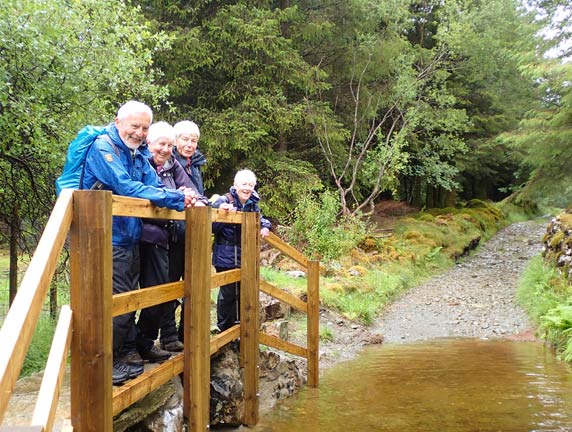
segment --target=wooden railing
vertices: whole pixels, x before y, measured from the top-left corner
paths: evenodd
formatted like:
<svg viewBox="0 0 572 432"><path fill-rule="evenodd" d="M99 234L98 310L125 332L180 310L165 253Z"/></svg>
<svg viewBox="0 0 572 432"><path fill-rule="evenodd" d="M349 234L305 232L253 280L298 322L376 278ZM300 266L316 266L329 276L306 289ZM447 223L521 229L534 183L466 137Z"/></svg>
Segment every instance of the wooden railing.
<svg viewBox="0 0 572 432"><path fill-rule="evenodd" d="M245 425L255 425L258 420L258 346L262 343L308 359L308 385L318 386L319 264L315 261L310 261L273 234L266 238L267 242L292 258L308 270L308 302L303 301L261 280L259 273L259 213L220 212L206 207L192 209L183 213L155 207L149 201L116 196L104 191L65 191L60 195L0 333L0 425L23 363L66 237L70 233L71 307L62 307L38 399L29 430L51 431L68 351L71 346L71 418L66 430L111 432L113 417L175 376L184 371L184 409L191 431L205 431L209 428L210 380L210 356L231 341L240 338L241 365L244 373ZM112 262L111 225L112 215L187 220L184 280L112 296ZM183 297L190 307L185 308L185 346L183 352L117 388L112 387L112 317L175 299ZM302 347L259 332L258 313L259 289L300 310L307 313L308 325L307 347ZM241 268L211 275L211 222L242 224ZM241 324L210 338L210 290L224 284L241 281Z"/></svg>

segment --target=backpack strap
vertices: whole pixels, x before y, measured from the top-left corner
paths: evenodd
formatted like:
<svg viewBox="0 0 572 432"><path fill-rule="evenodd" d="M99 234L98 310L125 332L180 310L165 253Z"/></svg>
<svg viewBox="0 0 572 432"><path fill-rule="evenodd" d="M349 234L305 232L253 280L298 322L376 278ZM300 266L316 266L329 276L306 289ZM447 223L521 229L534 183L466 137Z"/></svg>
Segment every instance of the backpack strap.
<svg viewBox="0 0 572 432"><path fill-rule="evenodd" d="M225 195L225 196L230 204L234 205L234 197L231 193L227 192Z"/></svg>
<svg viewBox="0 0 572 432"><path fill-rule="evenodd" d="M110 143L113 148L114 151L119 158L120 156L119 150L115 144L111 139L109 135L105 134L102 135L98 136L96 139L102 138L103 139L109 143ZM92 186L89 190L102 190L105 185L100 181L98 179ZM80 180L80 186L83 182L83 178L85 167L85 163L82 170L82 174Z"/></svg>

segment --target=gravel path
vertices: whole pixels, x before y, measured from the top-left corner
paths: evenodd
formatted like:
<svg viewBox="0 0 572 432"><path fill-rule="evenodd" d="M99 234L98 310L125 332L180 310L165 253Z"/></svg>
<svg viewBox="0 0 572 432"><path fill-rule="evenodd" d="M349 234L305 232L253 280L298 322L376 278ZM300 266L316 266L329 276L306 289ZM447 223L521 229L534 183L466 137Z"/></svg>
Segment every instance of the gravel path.
<svg viewBox="0 0 572 432"><path fill-rule="evenodd" d="M478 337L485 338L502 337L527 338L533 334L532 326L525 313L516 303L515 296L518 279L528 260L541 252L541 240L546 228L546 221L528 221L513 224L499 231L496 235L468 257L457 263L453 269L428 281L422 285L409 291L402 297L389 306L371 330L381 333L385 343L403 343L445 337Z"/></svg>

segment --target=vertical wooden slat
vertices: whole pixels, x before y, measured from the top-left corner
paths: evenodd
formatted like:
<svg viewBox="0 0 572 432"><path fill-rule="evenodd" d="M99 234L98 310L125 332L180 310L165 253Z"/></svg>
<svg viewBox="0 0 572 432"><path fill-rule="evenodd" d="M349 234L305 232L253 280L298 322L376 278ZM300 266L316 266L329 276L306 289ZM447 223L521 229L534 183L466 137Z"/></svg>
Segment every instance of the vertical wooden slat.
<svg viewBox="0 0 572 432"><path fill-rule="evenodd" d="M243 212L241 256L241 300L240 307L241 311L240 318L241 337L240 342L241 354L244 376L244 416L243 423L252 427L258 422L259 414L258 383L259 376L258 372L259 344L258 336L259 330L259 301L258 294L259 290L260 214L251 212Z"/></svg>
<svg viewBox="0 0 572 432"><path fill-rule="evenodd" d="M111 237L112 215L112 200L110 191L74 191L74 217L71 229L71 306L73 313L73 330L71 352L71 421L75 431L112 432L112 251Z"/></svg>
<svg viewBox="0 0 572 432"><path fill-rule="evenodd" d="M308 353L307 365L308 386L317 388L319 380L319 261L308 261L308 272L307 301L308 305L307 310L307 343Z"/></svg>
<svg viewBox="0 0 572 432"><path fill-rule="evenodd" d="M199 431L205 431L209 429L210 401L210 306L211 262L211 207L199 207L187 211L186 224L185 276L184 280L185 300L185 331L184 400L184 408L190 421L190 430L194 432Z"/></svg>

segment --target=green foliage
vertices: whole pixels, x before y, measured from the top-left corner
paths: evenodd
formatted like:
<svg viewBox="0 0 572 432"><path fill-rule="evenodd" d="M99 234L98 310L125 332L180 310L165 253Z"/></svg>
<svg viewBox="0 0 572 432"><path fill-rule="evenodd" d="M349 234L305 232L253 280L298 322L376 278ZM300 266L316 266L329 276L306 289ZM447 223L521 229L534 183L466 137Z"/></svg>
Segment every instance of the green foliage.
<svg viewBox="0 0 572 432"><path fill-rule="evenodd" d="M325 325L320 327L320 340L325 342L332 341L334 340L334 336L333 332L329 326Z"/></svg>
<svg viewBox="0 0 572 432"><path fill-rule="evenodd" d="M559 354L565 361L572 362L572 305L570 301L572 290L569 284L557 269L544 263L541 257L535 257L528 265L520 279L517 298L535 322L540 325L538 329L546 340L553 344Z"/></svg>
<svg viewBox="0 0 572 432"><path fill-rule="evenodd" d="M44 369L49 353L55 329L55 322L43 315L39 320L35 331L20 374L21 377L28 376L33 373Z"/></svg>
<svg viewBox="0 0 572 432"><path fill-rule="evenodd" d="M261 211L267 217L277 220L285 221L292 215L301 197L312 195L323 188L319 177L312 165L307 162L295 159L284 153L273 153L263 155L259 158L252 158L252 169L257 174L258 191L261 197Z"/></svg>
<svg viewBox="0 0 572 432"><path fill-rule="evenodd" d="M93 1L46 0L24 2L17 0L5 0L0 11L0 118L0 222L10 230L0 230L0 237L11 238L22 249L32 250L54 202L54 181L63 166L67 144L84 124L104 124L112 120L119 104L127 99L138 98L153 104L166 96L166 89L152 83L158 73L153 67L153 57L155 52L167 46L167 39L160 33L150 32L138 11L128 3L109 0Z"/></svg>
<svg viewBox="0 0 572 432"><path fill-rule="evenodd" d="M308 255L326 261L334 259L349 253L364 237L366 230L366 225L356 217L347 217L337 218L341 207L339 201L333 192L325 191L317 199L310 195L303 196L294 210L290 232L288 233L289 241L297 245Z"/></svg>

